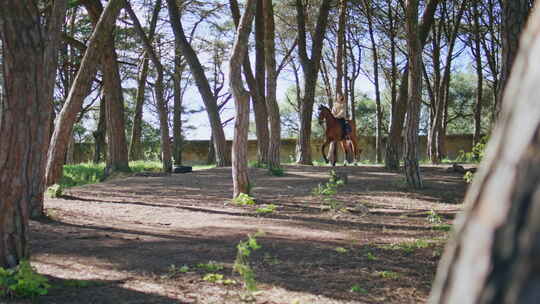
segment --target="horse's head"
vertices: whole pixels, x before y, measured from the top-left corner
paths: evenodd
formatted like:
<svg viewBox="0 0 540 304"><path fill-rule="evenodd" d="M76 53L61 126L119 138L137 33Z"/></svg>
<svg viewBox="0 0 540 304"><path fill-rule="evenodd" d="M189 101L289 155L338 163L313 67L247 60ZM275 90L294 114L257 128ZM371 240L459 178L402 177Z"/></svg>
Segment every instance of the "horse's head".
<svg viewBox="0 0 540 304"><path fill-rule="evenodd" d="M318 110L318 118L319 124L322 124L325 120L327 117L328 113L330 113L328 108L323 105L319 105Z"/></svg>

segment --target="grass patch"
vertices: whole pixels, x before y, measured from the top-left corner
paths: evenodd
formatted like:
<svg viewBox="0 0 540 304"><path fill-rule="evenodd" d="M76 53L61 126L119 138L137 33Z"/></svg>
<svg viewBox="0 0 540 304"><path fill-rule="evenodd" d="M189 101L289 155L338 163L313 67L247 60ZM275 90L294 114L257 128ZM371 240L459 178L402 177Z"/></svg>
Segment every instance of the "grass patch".
<svg viewBox="0 0 540 304"><path fill-rule="evenodd" d="M400 277L400 274L396 272L390 271L377 271L373 274L375 275L382 278L387 279L396 279Z"/></svg>
<svg viewBox="0 0 540 304"><path fill-rule="evenodd" d="M451 231L452 227L452 225L448 224L441 224L433 226L432 225L432 230L448 232Z"/></svg>
<svg viewBox="0 0 540 304"><path fill-rule="evenodd" d="M352 293L367 294L368 292L367 290L361 287L357 284L355 284L350 288L350 292Z"/></svg>
<svg viewBox="0 0 540 304"><path fill-rule="evenodd" d="M269 205L264 205L261 207L256 209L256 213L261 214L267 214L272 213L276 210L277 206L273 204L267 204Z"/></svg>
<svg viewBox="0 0 540 304"><path fill-rule="evenodd" d="M418 249L426 248L430 246L430 244L427 240L418 239L413 241L403 242L391 244L379 246L381 249L392 250L402 251L406 253L411 253Z"/></svg>
<svg viewBox="0 0 540 304"><path fill-rule="evenodd" d="M195 266L199 269L201 269L207 272L214 272L219 271L224 269L224 266L214 261L210 261L207 263L200 263Z"/></svg>

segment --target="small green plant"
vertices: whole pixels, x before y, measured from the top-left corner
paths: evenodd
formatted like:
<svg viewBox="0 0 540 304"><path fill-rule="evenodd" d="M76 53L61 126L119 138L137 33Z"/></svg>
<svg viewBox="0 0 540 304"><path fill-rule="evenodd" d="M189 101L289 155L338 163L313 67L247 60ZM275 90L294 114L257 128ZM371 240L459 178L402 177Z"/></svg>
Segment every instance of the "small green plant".
<svg viewBox="0 0 540 304"><path fill-rule="evenodd" d="M277 206L273 204L267 204L269 205L264 205L261 207L256 209L256 213L261 214L265 214L272 213L276 210Z"/></svg>
<svg viewBox="0 0 540 304"><path fill-rule="evenodd" d="M427 215L427 221L432 224L441 224L442 222L442 217L438 214L433 209L429 211Z"/></svg>
<svg viewBox="0 0 540 304"><path fill-rule="evenodd" d="M381 247L379 248L390 250L397 250L402 251L406 253L411 253L413 252L417 249L426 248L430 246L430 244L427 240L418 239L417 240L392 244L379 246Z"/></svg>
<svg viewBox="0 0 540 304"><path fill-rule="evenodd" d="M244 286L248 292L253 292L257 290L255 275L249 263L249 257L252 252L261 248L256 239L256 237L263 235L263 232L259 232L254 235L248 235L248 239L240 242L237 246L237 254L233 269L241 275L244 282Z"/></svg>
<svg viewBox="0 0 540 304"><path fill-rule="evenodd" d="M355 293L366 294L369 292L366 289L362 288L357 284L355 284L350 288L350 292Z"/></svg>
<svg viewBox="0 0 540 304"><path fill-rule="evenodd" d="M203 270L207 272L214 272L219 271L224 269L224 266L214 261L210 261L207 263L199 263L195 266L198 268ZM189 270L189 269L190 268L186 269Z"/></svg>
<svg viewBox="0 0 540 304"><path fill-rule="evenodd" d="M232 198L232 203L236 205L240 205L244 206L249 205L254 205L255 203L254 198L244 193L240 193L238 196L233 199Z"/></svg>
<svg viewBox="0 0 540 304"><path fill-rule="evenodd" d="M339 253L344 254L348 252L348 249L347 249L343 247L337 247L336 246L335 251Z"/></svg>
<svg viewBox="0 0 540 304"><path fill-rule="evenodd" d="M469 184L472 183L474 177L474 173L470 172L472 171L468 171L464 174L463 178L465 182Z"/></svg>
<svg viewBox="0 0 540 304"><path fill-rule="evenodd" d="M447 232L451 230L452 229L452 225L446 224L439 224L441 225L436 225L431 228L434 230L441 231L445 231Z"/></svg>
<svg viewBox="0 0 540 304"><path fill-rule="evenodd" d="M51 286L48 282L47 278L37 273L28 261L22 261L15 269L8 269L0 268L0 296L9 296L25 298L34 298L41 295L46 295Z"/></svg>
<svg viewBox="0 0 540 304"><path fill-rule="evenodd" d="M369 251L366 255L367 259L371 261L374 261L378 259L375 255L370 252Z"/></svg>
<svg viewBox="0 0 540 304"><path fill-rule="evenodd" d="M336 172L333 170L331 170L330 175L329 181L323 185L324 184L319 184L317 187L312 190L312 194L318 196L332 196L336 194L339 187L340 186L344 185L345 182L337 176Z"/></svg>
<svg viewBox="0 0 540 304"><path fill-rule="evenodd" d="M208 282L226 285L236 284L236 281L229 279L225 279L224 275L220 274L212 273L208 273L210 274L207 274L202 278L203 280Z"/></svg>
<svg viewBox="0 0 540 304"><path fill-rule="evenodd" d="M390 271L378 271L374 273L375 275L385 279L396 279L400 277L400 274L396 272Z"/></svg>
<svg viewBox="0 0 540 304"><path fill-rule="evenodd" d="M285 172L284 172L283 168L279 167L269 167L268 170L270 175L278 177L280 177L284 176Z"/></svg>
<svg viewBox="0 0 540 304"><path fill-rule="evenodd" d="M54 184L47 189L46 193L48 197L53 198L61 197L63 194L64 187L62 185L58 184Z"/></svg>
<svg viewBox="0 0 540 304"><path fill-rule="evenodd" d="M277 265L282 263L277 257L273 256L268 253L265 253L264 258L264 262L270 265Z"/></svg>

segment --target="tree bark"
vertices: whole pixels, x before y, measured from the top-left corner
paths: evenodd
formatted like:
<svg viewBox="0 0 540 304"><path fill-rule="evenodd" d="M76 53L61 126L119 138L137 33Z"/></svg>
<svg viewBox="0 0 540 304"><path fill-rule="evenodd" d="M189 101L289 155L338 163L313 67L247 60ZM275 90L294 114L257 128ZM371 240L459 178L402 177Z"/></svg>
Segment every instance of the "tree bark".
<svg viewBox="0 0 540 304"><path fill-rule="evenodd" d="M43 196L45 159L50 133L50 122L52 110L52 100L57 61L58 46L68 1L54 1L52 12L45 25L41 24L41 13L33 1L7 0L0 5L0 27L3 56L3 96L1 101L3 109L10 109L1 113L0 130L0 267L7 268L15 267L23 260L29 258L28 225L30 215L41 215L43 206Z"/></svg>
<svg viewBox="0 0 540 304"><path fill-rule="evenodd" d="M259 99L253 99L254 110L258 144L258 162L262 164L268 164L269 134L269 124L268 109L266 99L267 98L265 74L266 70L265 63L266 59L265 46L265 27L263 5L263 1L256 1L255 26L255 80L257 88L257 92L260 94Z"/></svg>
<svg viewBox="0 0 540 304"><path fill-rule="evenodd" d="M234 98L236 109L236 115L232 153L232 174L234 191L232 197L236 197L242 193L249 194L249 181L247 161L247 145L249 122L249 93L245 91L241 75L241 68L244 58L247 54L247 45L253 19L255 12L255 0L247 0L245 11L239 22L229 64L229 84Z"/></svg>
<svg viewBox="0 0 540 304"><path fill-rule="evenodd" d="M107 34L104 41L103 52L101 59L101 67L103 74L103 84L107 125L106 131L107 139L107 156L106 160L105 177L115 171L130 171L128 160L128 151L127 142L125 134L124 107L123 101L122 84L115 46L114 26ZM98 23L99 19L103 12L103 7L100 1L96 0L82 0L81 2L85 7L94 26Z"/></svg>
<svg viewBox="0 0 540 304"><path fill-rule="evenodd" d="M539 93L540 73L535 62L540 46L540 11L535 11L521 40L521 48L514 62L513 71L506 87L501 114L486 151L486 155L468 192L464 203L467 209L457 221L454 236L449 242L439 266L437 275L429 303L537 303L540 296L538 261L540 238L540 200L538 196L540 188L540 109L535 98Z"/></svg>
<svg viewBox="0 0 540 304"><path fill-rule="evenodd" d="M403 124L407 107L407 103L409 68L406 66L401 76L400 85L398 92L398 96L395 105L392 110L392 115L389 135L386 149L385 162L386 168L392 170L399 170L399 161L401 157L402 136ZM422 22L419 27L419 31L417 34L419 37L422 49L426 42L432 25L434 20L434 16L439 0L430 0L427 4L422 18Z"/></svg>
<svg viewBox="0 0 540 304"><path fill-rule="evenodd" d="M266 86L266 105L269 115L270 137L268 152L268 164L269 168L280 168L280 153L281 133L280 114L276 96L277 84L277 77L275 53L275 39L274 12L271 0L263 0L264 20L265 29L264 44L265 50L266 72L267 77Z"/></svg>
<svg viewBox="0 0 540 304"><path fill-rule="evenodd" d="M182 106L183 94L181 84L182 76L185 66L181 62L181 53L177 45L175 48L175 56L174 79L173 87L174 93L173 120L173 153L174 165L178 166L182 165L182 147L183 143L182 130Z"/></svg>
<svg viewBox="0 0 540 304"><path fill-rule="evenodd" d="M204 70L195 52L186 38L178 11L178 7L175 0L167 0L170 20L173 28L173 32L179 43L180 48L190 68L200 94L205 105L212 131L216 160L216 164L218 167L230 165L230 154L227 148L224 132L221 123L216 101L212 93L208 80L205 75Z"/></svg>
<svg viewBox="0 0 540 304"><path fill-rule="evenodd" d="M335 84L336 97L341 96L347 97L343 90L343 65L345 49L345 33L347 10L347 0L339 0L339 14L338 25L337 38L336 61L336 86ZM345 103L347 105L349 104Z"/></svg>
<svg viewBox="0 0 540 304"><path fill-rule="evenodd" d="M146 82L147 80L149 64L148 65L149 59L147 53L145 52L141 63L138 77L138 81L134 112L130 146L129 149L129 158L133 161L138 160L142 160L144 156L143 146L141 141L142 133L142 123L143 109L145 97Z"/></svg>
<svg viewBox="0 0 540 304"><path fill-rule="evenodd" d="M502 45L501 70L498 89L499 90L495 106L495 116L498 116L501 107L501 103L506 85L508 79L519 48L519 42L521 33L525 27L528 15L530 10L529 5L529 0L501 0L502 18L501 31Z"/></svg>
<svg viewBox="0 0 540 304"><path fill-rule="evenodd" d="M323 0L321 3L312 42L311 57L308 58L306 36L306 24L305 7L301 0L296 1L298 36L298 47L299 57L304 77L304 95L300 102L300 127L297 148L297 163L308 165L312 165L311 140L311 128L312 116L316 86L322 53L323 42L327 26L329 13L331 6L331 0Z"/></svg>
<svg viewBox="0 0 540 304"><path fill-rule="evenodd" d="M157 73L157 78L155 84L155 93L159 115L162 159L163 172L172 172L172 153L171 144L169 136L168 113L168 108L164 96L164 69L158 56L152 46L150 41L146 35L137 17L128 1L124 0L124 6L130 17L133 22L135 30L143 42L144 48L155 66ZM158 15L161 7L161 0L157 0L155 7L155 14Z"/></svg>
<svg viewBox="0 0 540 304"><path fill-rule="evenodd" d="M474 125L473 146L479 143L481 139L481 120L483 92L483 71L482 62L481 43L480 20L480 12L478 8L478 3L474 1L473 6L473 16L474 22L473 26L474 36L474 46L472 46L473 54L475 58L475 66L477 77L476 100L475 108L474 113Z"/></svg>
<svg viewBox="0 0 540 304"><path fill-rule="evenodd" d="M98 121L97 130L93 132L94 142L95 140L95 147L93 163L98 164L101 160L102 154L104 159L106 159L106 142L105 138L106 126L105 100L102 96L100 103L99 119Z"/></svg>
<svg viewBox="0 0 540 304"><path fill-rule="evenodd" d="M418 0L406 0L406 21L407 43L409 68L408 91L407 118L405 128L404 169L406 180L409 186L415 189L422 188L422 181L419 168L418 159L418 136L419 120L421 99L422 67L422 49L418 33Z"/></svg>

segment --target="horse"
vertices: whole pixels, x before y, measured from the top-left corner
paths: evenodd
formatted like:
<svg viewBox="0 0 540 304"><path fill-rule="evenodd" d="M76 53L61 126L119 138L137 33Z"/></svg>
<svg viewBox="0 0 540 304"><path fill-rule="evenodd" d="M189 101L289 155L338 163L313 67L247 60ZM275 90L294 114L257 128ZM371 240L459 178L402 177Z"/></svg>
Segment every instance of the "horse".
<svg viewBox="0 0 540 304"><path fill-rule="evenodd" d="M357 156L361 153L361 149L358 149L358 143L356 133L356 126L354 122L350 120L347 121L352 130L351 133L344 137L341 123L334 116L326 106L320 105L318 109L318 120L321 125L325 122L326 126L325 135L326 139L321 148L322 155L326 163L330 163L326 156L325 149L329 143L334 143L332 165L334 167L337 160L337 150L335 146L339 142L345 156L347 162L352 163L357 160Z"/></svg>

